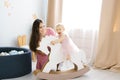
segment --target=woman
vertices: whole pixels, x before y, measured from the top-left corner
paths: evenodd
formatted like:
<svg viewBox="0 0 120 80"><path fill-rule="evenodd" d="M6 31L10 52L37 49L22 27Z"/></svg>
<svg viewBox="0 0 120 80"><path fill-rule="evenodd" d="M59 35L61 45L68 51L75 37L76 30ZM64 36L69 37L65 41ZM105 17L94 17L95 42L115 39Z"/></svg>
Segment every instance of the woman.
<svg viewBox="0 0 120 80"><path fill-rule="evenodd" d="M47 36L49 32L49 37L51 35L55 35L54 31L50 28L45 28L43 24L43 21L39 19L36 19L33 23L31 37L30 36L30 41L29 46L32 52L33 51L36 55L37 59L36 70L34 72L35 75L39 72L43 70L44 67L48 61L49 55L46 55L50 53L44 54L46 53L40 50L38 50L38 47L40 47L40 43L42 39L46 34ZM50 47L49 50L50 52Z"/></svg>

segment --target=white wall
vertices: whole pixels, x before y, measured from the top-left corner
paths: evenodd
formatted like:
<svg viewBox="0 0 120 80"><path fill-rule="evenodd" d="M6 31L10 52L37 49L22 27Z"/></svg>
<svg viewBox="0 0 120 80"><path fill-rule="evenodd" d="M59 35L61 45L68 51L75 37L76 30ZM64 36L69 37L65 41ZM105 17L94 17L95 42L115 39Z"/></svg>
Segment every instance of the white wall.
<svg viewBox="0 0 120 80"><path fill-rule="evenodd" d="M27 36L27 44L29 41L30 34L31 32L32 24L34 20L33 15L36 15L38 19L39 18L44 20L42 21L45 21L46 15L46 11L47 11L45 7L47 3L47 0L0 0L0 47L7 46L17 46L17 36L20 35L26 34Z"/></svg>

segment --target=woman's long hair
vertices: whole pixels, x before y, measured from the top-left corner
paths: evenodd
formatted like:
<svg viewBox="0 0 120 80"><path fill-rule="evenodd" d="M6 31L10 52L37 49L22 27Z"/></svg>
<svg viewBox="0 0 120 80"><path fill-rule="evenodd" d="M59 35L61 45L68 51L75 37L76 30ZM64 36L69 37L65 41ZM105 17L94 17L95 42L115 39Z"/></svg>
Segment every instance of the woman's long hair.
<svg viewBox="0 0 120 80"><path fill-rule="evenodd" d="M38 46L39 48L39 42L40 42L42 38L42 34L40 34L39 30L39 26L42 22L43 24L42 20L37 19L33 22L32 29L32 33L31 34L29 46L32 51L36 52L37 48Z"/></svg>

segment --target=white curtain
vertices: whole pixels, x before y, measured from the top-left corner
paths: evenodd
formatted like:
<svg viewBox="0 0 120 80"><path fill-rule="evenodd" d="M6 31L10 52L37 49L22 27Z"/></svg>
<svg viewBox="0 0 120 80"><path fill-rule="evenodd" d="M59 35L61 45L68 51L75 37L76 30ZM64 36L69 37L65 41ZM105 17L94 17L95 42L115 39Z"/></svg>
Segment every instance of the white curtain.
<svg viewBox="0 0 120 80"><path fill-rule="evenodd" d="M97 42L99 28L100 18L102 2L102 0L63 0L63 4L62 17L62 22L65 26L65 27L69 34L72 39L79 48L84 50L87 56L88 62L93 62L93 58L95 55Z"/></svg>

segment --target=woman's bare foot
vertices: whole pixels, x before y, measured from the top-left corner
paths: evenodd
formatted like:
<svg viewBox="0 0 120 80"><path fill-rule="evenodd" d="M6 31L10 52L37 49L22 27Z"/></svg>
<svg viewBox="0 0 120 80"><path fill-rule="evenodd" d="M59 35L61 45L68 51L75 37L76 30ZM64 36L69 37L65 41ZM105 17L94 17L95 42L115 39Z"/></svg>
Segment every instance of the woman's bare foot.
<svg viewBox="0 0 120 80"><path fill-rule="evenodd" d="M33 74L36 75L40 72L42 72L38 69L37 69L33 71Z"/></svg>

